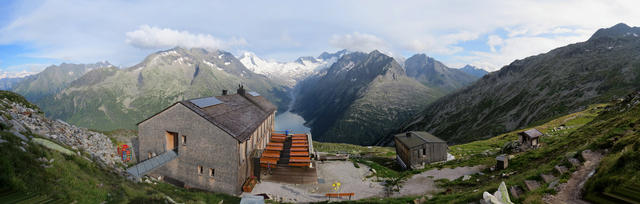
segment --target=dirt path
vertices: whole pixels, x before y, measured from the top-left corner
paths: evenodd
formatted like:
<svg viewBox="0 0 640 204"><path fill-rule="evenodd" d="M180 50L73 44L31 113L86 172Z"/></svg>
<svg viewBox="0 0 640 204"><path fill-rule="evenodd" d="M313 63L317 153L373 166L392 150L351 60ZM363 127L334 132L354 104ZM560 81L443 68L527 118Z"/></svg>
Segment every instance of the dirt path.
<svg viewBox="0 0 640 204"><path fill-rule="evenodd" d="M586 150L581 153L585 161L582 166L579 167L578 170L573 173L567 183L559 185L559 190L556 195L552 195L545 197L545 202L549 203L558 204L562 204L566 203L571 204L573 203L578 204L588 203L588 202L581 200L582 195L581 190L588 179L592 176L600 162L603 156L599 153Z"/></svg>

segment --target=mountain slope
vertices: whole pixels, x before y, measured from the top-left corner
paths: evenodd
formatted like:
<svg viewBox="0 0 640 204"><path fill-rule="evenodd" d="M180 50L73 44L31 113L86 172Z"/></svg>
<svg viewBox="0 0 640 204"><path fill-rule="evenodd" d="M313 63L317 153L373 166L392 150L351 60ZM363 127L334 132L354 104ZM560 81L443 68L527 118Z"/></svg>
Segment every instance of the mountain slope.
<svg viewBox="0 0 640 204"><path fill-rule="evenodd" d="M466 65L462 68L460 68L460 70L468 74L475 76L479 78L484 76L485 75L489 73L489 72L483 69L475 67L475 66L470 65Z"/></svg>
<svg viewBox="0 0 640 204"><path fill-rule="evenodd" d="M80 126L102 130L109 130L125 128L130 129L135 128L136 123L179 100L215 95L221 95L223 89L228 90L233 93L239 84L244 84L247 88L258 92L266 97L280 108L286 108L289 100L287 93L287 88L247 69L232 54L222 51L209 51L202 49L191 49L176 48L155 53L147 57L142 63L126 69L108 68L95 69L76 80L72 82L70 86L44 101L37 103L44 111L52 117L61 119Z"/></svg>
<svg viewBox="0 0 640 204"><path fill-rule="evenodd" d="M423 112L413 119L406 122L403 130L426 130L452 143L460 143L485 138L526 126L538 121L544 121L554 117L583 109L587 105L611 100L631 91L640 85L640 38L635 35L637 28L626 27L626 31L618 31L620 25L612 27L616 32L606 29L598 31L590 40L555 49L547 53L515 61L498 71L490 73L472 85L440 99L427 107Z"/></svg>
<svg viewBox="0 0 640 204"><path fill-rule="evenodd" d="M100 62L93 64L73 64L63 63L59 65L53 65L48 67L38 74L28 76L23 80L13 86L11 90L22 95L30 101L37 101L47 96L52 95L65 88L68 84L82 76L90 70L102 67L109 67L114 66L107 62Z"/></svg>
<svg viewBox="0 0 640 204"><path fill-rule="evenodd" d="M298 86L299 95L294 106L294 111L302 115L311 127L314 139L321 141L336 141L355 144L371 145L375 143L380 137L393 130L397 124L422 108L424 104L429 102L442 95L439 91L426 87L413 79L406 76L405 72L395 60L377 51L368 54L356 52L345 55L328 69L301 82Z"/></svg>
<svg viewBox="0 0 640 204"><path fill-rule="evenodd" d="M436 60L423 54L416 54L409 58L405 62L406 75L415 79L429 87L436 87L448 92L461 88L471 83L477 79L477 77L466 73L458 69L450 68Z"/></svg>

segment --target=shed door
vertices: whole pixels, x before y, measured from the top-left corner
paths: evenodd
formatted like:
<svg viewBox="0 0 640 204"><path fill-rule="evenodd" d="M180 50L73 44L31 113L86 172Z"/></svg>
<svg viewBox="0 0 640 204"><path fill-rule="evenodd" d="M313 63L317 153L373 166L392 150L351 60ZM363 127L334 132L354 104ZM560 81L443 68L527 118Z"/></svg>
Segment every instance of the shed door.
<svg viewBox="0 0 640 204"><path fill-rule="evenodd" d="M167 130L166 135L166 150L173 150L177 148L178 140L178 133L172 132L168 132Z"/></svg>

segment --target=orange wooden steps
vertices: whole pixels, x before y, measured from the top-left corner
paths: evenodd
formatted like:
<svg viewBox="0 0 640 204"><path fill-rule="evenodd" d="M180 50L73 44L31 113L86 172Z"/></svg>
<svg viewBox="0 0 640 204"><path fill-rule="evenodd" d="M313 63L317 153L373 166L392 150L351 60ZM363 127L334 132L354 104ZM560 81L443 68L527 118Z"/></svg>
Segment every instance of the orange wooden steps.
<svg viewBox="0 0 640 204"><path fill-rule="evenodd" d="M290 157L289 162L295 162L293 163L302 162L309 162L311 161L309 157Z"/></svg>
<svg viewBox="0 0 640 204"><path fill-rule="evenodd" d="M273 153L280 154L280 151L269 150L265 150L263 153L263 154L266 153Z"/></svg>
<svg viewBox="0 0 640 204"><path fill-rule="evenodd" d="M295 136L300 137L305 137L306 139L307 135L308 134L292 134L293 137L297 137Z"/></svg>
<svg viewBox="0 0 640 204"><path fill-rule="evenodd" d="M308 144L306 143L296 143L292 144L292 147L308 147Z"/></svg>
<svg viewBox="0 0 640 204"><path fill-rule="evenodd" d="M292 139L307 139L307 136L292 136Z"/></svg>
<svg viewBox="0 0 640 204"><path fill-rule="evenodd" d="M305 151L302 151L298 152L290 152L290 156L292 157L296 156L301 157L308 157L309 155L309 153Z"/></svg>
<svg viewBox="0 0 640 204"><path fill-rule="evenodd" d="M271 137L270 142L276 142L281 143L285 141L285 139L276 138L272 138Z"/></svg>
<svg viewBox="0 0 640 204"><path fill-rule="evenodd" d="M271 136L288 136L286 134L278 133L271 133Z"/></svg>
<svg viewBox="0 0 640 204"><path fill-rule="evenodd" d="M293 147L289 150L294 151L307 151L309 150L305 147Z"/></svg>
<svg viewBox="0 0 640 204"><path fill-rule="evenodd" d="M307 143L307 140L292 140L293 145L294 144L303 143Z"/></svg>

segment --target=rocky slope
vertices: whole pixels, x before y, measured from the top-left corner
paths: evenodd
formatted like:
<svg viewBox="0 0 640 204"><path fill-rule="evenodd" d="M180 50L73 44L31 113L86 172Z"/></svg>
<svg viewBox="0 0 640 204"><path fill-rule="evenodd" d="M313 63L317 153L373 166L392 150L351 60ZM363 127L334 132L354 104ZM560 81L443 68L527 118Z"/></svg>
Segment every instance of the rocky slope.
<svg viewBox="0 0 640 204"><path fill-rule="evenodd" d="M53 65L46 68L41 72L37 74L28 76L19 82L13 85L13 86L10 90L19 93L25 97L30 101L38 101L46 97L57 93L68 86L73 81L79 78L89 71L95 69L103 67L115 67L108 62L99 62L92 64L75 64L63 63L59 65Z"/></svg>
<svg viewBox="0 0 640 204"><path fill-rule="evenodd" d="M134 129L137 123L177 101L205 96L220 95L223 89L233 92L239 84L243 84L249 89L258 92L269 99L281 109L286 109L290 99L287 94L288 88L282 84L270 80L265 76L255 73L248 69L230 53L216 50L174 48L170 50L162 51L153 54L137 65L126 69L108 67L92 70L76 80L55 95L41 101L36 101L43 111L54 118L59 118L79 126L103 130L124 129Z"/></svg>
<svg viewBox="0 0 640 204"><path fill-rule="evenodd" d="M293 110L303 116L312 129L312 133L315 140L368 145L374 144L382 136L392 131L398 123L411 116L414 112L423 108L425 104L442 95L438 90L430 88L407 76L401 66L392 58L376 51L367 54L358 52L346 54L329 68L300 82L298 86L299 94Z"/></svg>
<svg viewBox="0 0 640 204"><path fill-rule="evenodd" d="M5 91L0 91L0 125L26 142L33 138L32 134L36 134L48 139L67 145L75 152L79 150L86 152L92 156L94 160L106 167L116 169L117 165L122 162L117 155L116 148L110 139L103 134L91 131L71 125L59 120L53 120L47 119L39 109L25 100L17 94Z"/></svg>
<svg viewBox="0 0 640 204"><path fill-rule="evenodd" d="M404 128L398 131L411 130L426 130L452 143L460 143L485 138L543 121L556 116L580 110L587 105L611 100L621 96L640 86L640 34L639 29L620 24L610 28L599 30L587 41L558 48L546 53L515 61L498 71L490 73L472 85L440 99L430 105L416 117L405 122Z"/></svg>
<svg viewBox="0 0 640 204"><path fill-rule="evenodd" d="M444 92L450 92L466 86L467 85L475 81L478 77L468 74L462 70L451 68L436 60L423 54L416 54L406 60L404 64L406 75L413 78L422 83L426 86L440 89Z"/></svg>

